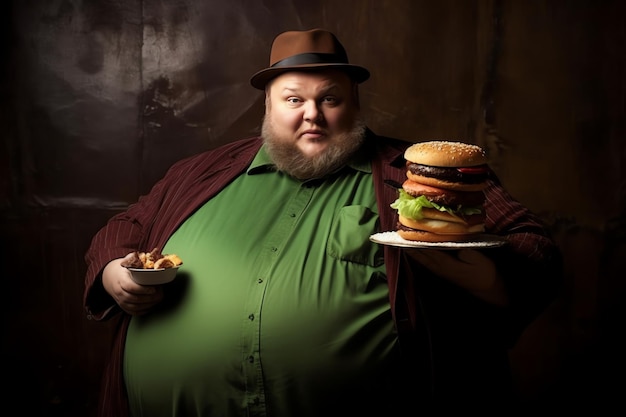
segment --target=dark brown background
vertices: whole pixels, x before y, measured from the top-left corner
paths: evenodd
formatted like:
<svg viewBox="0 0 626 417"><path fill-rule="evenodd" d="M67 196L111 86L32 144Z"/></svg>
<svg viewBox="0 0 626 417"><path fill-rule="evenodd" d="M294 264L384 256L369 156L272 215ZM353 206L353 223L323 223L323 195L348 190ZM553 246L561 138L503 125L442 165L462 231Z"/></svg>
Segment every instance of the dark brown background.
<svg viewBox="0 0 626 417"><path fill-rule="evenodd" d="M566 280L559 299L529 328L511 354L520 400L528 409L549 404L556 410L621 406L624 390L624 261L626 251L625 54L625 3L620 0L539 1L287 0L260 1L142 0L113 1L25 0L2 3L2 137L0 198L4 344L4 405L21 407L20 415L57 416L92 416L104 357L113 325L88 321L81 306L85 267L83 256L93 234L111 216L145 193L175 160L257 132L262 114L262 93L248 86L248 76L266 65L271 40L281 30L323 27L334 31L347 47L351 61L368 67L374 76L361 87L363 107L370 127L378 133L417 142L428 139L461 139L486 146L494 167L512 193L547 220L561 247L566 261Z"/></svg>

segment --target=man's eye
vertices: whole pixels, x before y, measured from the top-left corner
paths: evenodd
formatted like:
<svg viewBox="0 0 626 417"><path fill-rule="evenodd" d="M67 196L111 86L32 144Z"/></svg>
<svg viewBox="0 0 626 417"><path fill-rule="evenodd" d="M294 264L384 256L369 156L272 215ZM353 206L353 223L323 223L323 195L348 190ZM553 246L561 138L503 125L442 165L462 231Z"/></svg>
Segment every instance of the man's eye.
<svg viewBox="0 0 626 417"><path fill-rule="evenodd" d="M300 102L299 98L295 97L290 97L286 100L290 103L295 104Z"/></svg>
<svg viewBox="0 0 626 417"><path fill-rule="evenodd" d="M322 102L330 104L333 104L337 102L337 99L334 97L328 96L323 98Z"/></svg>

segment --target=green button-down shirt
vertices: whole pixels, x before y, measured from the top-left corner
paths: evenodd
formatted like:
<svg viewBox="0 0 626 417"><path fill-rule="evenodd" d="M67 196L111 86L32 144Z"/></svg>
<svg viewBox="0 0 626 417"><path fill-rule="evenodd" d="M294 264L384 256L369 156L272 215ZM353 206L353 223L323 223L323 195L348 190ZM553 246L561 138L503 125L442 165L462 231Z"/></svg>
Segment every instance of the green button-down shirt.
<svg viewBox="0 0 626 417"><path fill-rule="evenodd" d="M378 217L370 166L366 160L355 158L349 166L327 179L302 182L275 171L262 147L247 171L190 217L170 239L162 252L179 254L185 263L168 290L177 294L159 312L132 319L127 337L124 371L133 416L258 416L287 417L320 416L340 412L369 414L389 403L397 345L390 310L381 248L367 239L375 231Z"/></svg>

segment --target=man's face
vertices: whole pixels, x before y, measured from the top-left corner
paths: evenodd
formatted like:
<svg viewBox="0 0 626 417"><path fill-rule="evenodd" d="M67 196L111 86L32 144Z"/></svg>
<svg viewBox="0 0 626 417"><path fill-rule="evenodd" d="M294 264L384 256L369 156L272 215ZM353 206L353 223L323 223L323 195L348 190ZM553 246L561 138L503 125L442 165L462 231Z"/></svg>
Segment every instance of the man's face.
<svg viewBox="0 0 626 417"><path fill-rule="evenodd" d="M280 75L272 81L266 92L266 113L263 125L263 137L268 147L268 151L279 169L301 179L323 176L336 169L348 159L361 144L365 125L360 121L356 86L346 73L338 70L325 70L321 72L290 72Z"/></svg>

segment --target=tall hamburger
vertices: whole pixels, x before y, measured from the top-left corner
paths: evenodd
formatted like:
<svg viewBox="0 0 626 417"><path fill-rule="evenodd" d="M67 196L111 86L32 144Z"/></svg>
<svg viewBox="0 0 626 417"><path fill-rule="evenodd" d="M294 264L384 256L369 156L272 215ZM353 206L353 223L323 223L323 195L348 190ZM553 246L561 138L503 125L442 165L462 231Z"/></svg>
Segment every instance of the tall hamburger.
<svg viewBox="0 0 626 417"><path fill-rule="evenodd" d="M447 141L429 141L415 144L406 149L404 156L406 160L407 178L400 189L398 199L390 206L398 211L399 218L397 232L399 236L407 240L433 242L454 241L465 241L484 231L485 212L484 208L485 196L483 192L489 175L486 153L480 146L466 143Z"/></svg>

